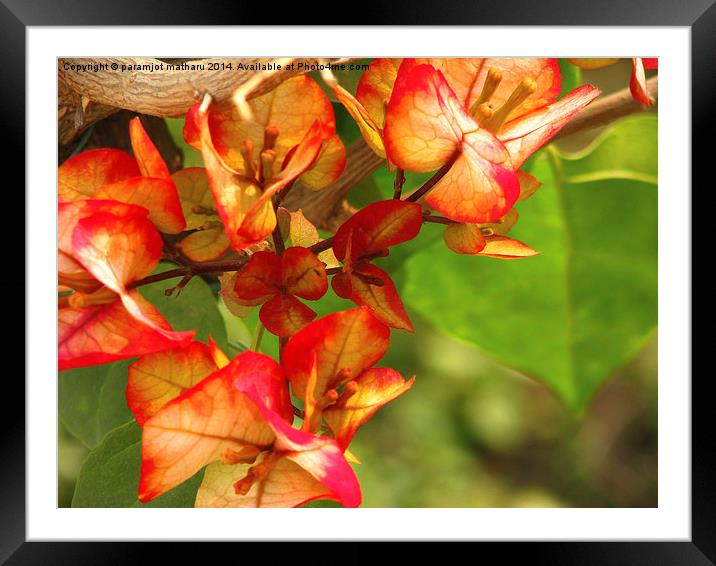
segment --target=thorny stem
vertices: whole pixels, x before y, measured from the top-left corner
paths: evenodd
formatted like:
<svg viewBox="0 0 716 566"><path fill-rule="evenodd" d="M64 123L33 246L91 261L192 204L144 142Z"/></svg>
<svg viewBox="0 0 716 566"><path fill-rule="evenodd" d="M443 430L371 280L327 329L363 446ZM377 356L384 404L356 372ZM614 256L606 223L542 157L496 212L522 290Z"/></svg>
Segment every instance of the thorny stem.
<svg viewBox="0 0 716 566"><path fill-rule="evenodd" d="M184 276L178 284L174 287L165 290L164 292L165 296L171 296L176 290L176 297L178 297L186 286L191 280L195 275L189 274Z"/></svg>
<svg viewBox="0 0 716 566"><path fill-rule="evenodd" d="M177 249L174 243L164 234L162 234L164 253L167 259L176 263L184 266L188 265L188 261L185 259Z"/></svg>
<svg viewBox="0 0 716 566"><path fill-rule="evenodd" d="M169 279L191 275L198 275L206 273L220 273L241 270L248 261L249 255L233 260L195 263L186 261L184 266L142 278L128 285L129 289Z"/></svg>

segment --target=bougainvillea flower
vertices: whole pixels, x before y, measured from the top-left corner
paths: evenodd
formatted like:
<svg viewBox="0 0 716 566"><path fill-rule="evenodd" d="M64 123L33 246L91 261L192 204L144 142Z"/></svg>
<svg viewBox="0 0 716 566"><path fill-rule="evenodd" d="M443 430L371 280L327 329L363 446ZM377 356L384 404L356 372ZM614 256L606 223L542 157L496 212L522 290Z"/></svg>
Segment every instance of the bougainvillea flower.
<svg viewBox="0 0 716 566"><path fill-rule="evenodd" d="M167 403L143 423L142 440L142 464L138 498L145 503L185 481L206 465L218 460L233 464L253 462L261 452L270 448L276 439L273 425L266 422L261 410L270 412L276 420L292 422L293 412L284 376L280 366L268 356L252 352L244 352L224 367L214 372Z"/></svg>
<svg viewBox="0 0 716 566"><path fill-rule="evenodd" d="M514 259L533 256L539 253L523 242L498 234L484 235L480 225L472 224L451 224L446 229L443 235L447 247L458 254L479 255L503 259Z"/></svg>
<svg viewBox="0 0 716 566"><path fill-rule="evenodd" d="M330 498L355 508L361 501L360 489L355 475L335 440L298 431L290 426L293 414L281 368L267 356L247 351L186 389L187 384L212 367L212 355L220 351L213 342L207 349L203 344L194 343L189 347L143 357L133 365L134 371L130 376L134 393L138 384L149 386L141 389L142 401L137 407L145 408L146 392L151 389L149 397L162 403L156 410L143 424L142 449L142 473L139 489L140 500L148 501L175 487L208 464L196 501L196 507L285 507L296 506L317 498ZM160 391L156 390L158 376L172 382Z"/></svg>
<svg viewBox="0 0 716 566"><path fill-rule="evenodd" d="M395 370L388 368L370 368L346 384L343 392L334 405L328 407L323 411L323 415L337 442L343 449L347 448L359 427L369 420L381 407L400 396L413 386L415 376L407 381Z"/></svg>
<svg viewBox="0 0 716 566"><path fill-rule="evenodd" d="M138 117L130 121L130 136L135 158L122 151L114 149L100 149L83 152L65 161L58 169L58 193L60 203L86 199L96 199L111 200L141 206L149 210L149 218L161 232L175 234L185 229L185 222L176 188L163 159L142 126Z"/></svg>
<svg viewBox="0 0 716 566"><path fill-rule="evenodd" d="M540 253L521 242L505 237L516 223L518 219L518 214L515 208L511 208L503 217L496 222L491 223L475 224L451 223L446 226L443 237L448 248L457 253L471 255L485 255L505 259L513 259L519 257L529 257ZM520 195L518 202L526 200L536 193L541 184L535 177L528 173L519 170L518 175L520 183ZM488 252L484 251L489 244ZM506 250L503 255L500 250Z"/></svg>
<svg viewBox="0 0 716 566"><path fill-rule="evenodd" d="M504 215L516 198L518 184L513 173L526 159L552 136L581 108L599 93L591 87L583 87L555 103L561 87L561 79L556 59L416 59L403 61L398 74L393 60L376 60L361 79L356 97L376 122L384 124L382 138L389 150L388 158L401 168L424 172L436 169L455 159L453 166L426 198L426 202L452 219L467 222L491 222ZM434 119L421 119L416 104L423 110L429 107ZM439 70L441 78L418 68L426 64ZM504 144L495 141L489 133L495 134ZM479 127L481 134L473 134ZM509 126L506 136L502 132Z"/></svg>
<svg viewBox="0 0 716 566"><path fill-rule="evenodd" d="M129 123L130 140L135 158L142 176L147 177L170 179L171 175L167 166L164 160L154 144L146 132L139 117L134 117Z"/></svg>
<svg viewBox="0 0 716 566"><path fill-rule="evenodd" d="M646 85L645 69L658 69L658 58L646 58L634 57L632 60L632 68L630 82L630 90L634 99L641 104L649 108L653 103L653 99L649 96ZM611 65L619 62L620 58L567 58L569 62L581 68L588 69L596 69Z"/></svg>
<svg viewBox="0 0 716 566"><path fill-rule="evenodd" d="M210 189L208 177L204 168L186 168L173 173L172 178L177 188L186 222L185 230L194 231L177 243L177 247L191 260L200 262L214 260L222 256L230 248L230 242L225 232Z"/></svg>
<svg viewBox="0 0 716 566"><path fill-rule="evenodd" d="M516 259L533 256L539 253L526 244L517 240L503 236L498 235L486 236L486 244L479 255L501 259Z"/></svg>
<svg viewBox="0 0 716 566"><path fill-rule="evenodd" d="M341 448L334 439L315 435L295 429L261 403L256 403L276 437L271 451L263 453L253 465L243 464L228 465L218 462L207 467L202 484L197 494L195 507L295 507L317 499L330 499L338 502L345 507L357 507L362 499L359 483Z"/></svg>
<svg viewBox="0 0 716 566"><path fill-rule="evenodd" d="M214 199L232 245L235 249L243 249L260 241L272 231L276 224L276 218L271 201L272 196L298 179L308 188L321 189L336 180L345 166L345 148L335 133L335 121L330 101L313 80L305 75L284 81L274 90L249 102L255 121L244 121L236 110L210 111L207 104L193 106L187 115L184 133L186 141L202 151Z"/></svg>
<svg viewBox="0 0 716 566"><path fill-rule="evenodd" d="M175 338L171 338L171 328L158 311L136 291L130 291L130 296L143 313L143 321L139 321L125 308L119 299L93 306L79 307L65 306L58 310L58 366L60 371L75 368L107 363L174 347L179 343L190 341L195 332L181 333L174 333ZM143 323L147 319L154 323L151 327Z"/></svg>
<svg viewBox="0 0 716 566"><path fill-rule="evenodd" d="M387 152L392 162L402 169L419 172L430 172L449 165L449 169L427 196L426 203L453 220L472 222L489 222L502 216L516 201L519 194L519 184L507 150L489 131L480 128L477 122L460 102L440 72L429 65L414 66L408 60L402 64L386 113L385 141Z"/></svg>
<svg viewBox="0 0 716 566"><path fill-rule="evenodd" d="M246 266L234 278L233 299L245 306L263 305L259 313L260 320L269 332L282 337L293 335L316 317L316 313L295 297L311 300L318 300L327 292L327 278L323 263L308 249L300 247L289 247L281 257L271 252L255 252Z"/></svg>
<svg viewBox="0 0 716 566"><path fill-rule="evenodd" d="M342 450L346 451L355 433L379 408L406 392L413 385L414 377L407 382L393 369L372 367L387 350L388 342L387 328L378 323L364 307L333 314L311 324L292 338L285 347L282 357L284 369L291 383L294 394L304 400L303 432L313 433L320 430L324 417L328 428Z"/></svg>
<svg viewBox="0 0 716 566"><path fill-rule="evenodd" d="M413 328L392 280L387 273L370 263L374 258L387 255L389 247L411 240L417 235L422 225L422 207L415 203L396 200L390 200L370 204L355 214L339 228L334 237L333 248L336 258L344 263L343 270L332 278L332 287L338 295L370 308L381 321L390 326L407 330L412 332Z"/></svg>
<svg viewBox="0 0 716 566"><path fill-rule="evenodd" d="M335 402L337 388L360 375L375 364L386 352L389 344L389 328L382 324L365 306L353 309L334 313L313 322L291 338L283 349L282 356L282 363L295 395L301 399L312 398L320 404L332 398Z"/></svg>
<svg viewBox="0 0 716 566"><path fill-rule="evenodd" d="M277 212L281 233L287 246L306 247L310 247L318 243L322 240L317 229L305 216L300 209L296 211L289 211L284 208L279 208ZM333 267L338 267L339 265L332 248L319 253L318 257L328 268Z"/></svg>
<svg viewBox="0 0 716 566"><path fill-rule="evenodd" d="M140 172L136 162L130 155L123 151L115 149L104 148L85 151L70 158L61 164L58 170L58 195L60 203L80 199L92 198L100 187L134 177L140 176Z"/></svg>
<svg viewBox="0 0 716 566"><path fill-rule="evenodd" d="M59 323L59 368L64 369L99 364L175 347L192 339L193 332L174 332L158 311L142 298L138 292L130 289L132 283L151 273L161 258L162 240L154 225L147 219L147 210L139 206L101 200L87 200L60 204L58 212L58 280L61 285L76 291L61 301L58 317Z"/></svg>
<svg viewBox="0 0 716 566"><path fill-rule="evenodd" d="M482 95L490 69L500 73L501 80L494 87L489 100L479 100L480 103L489 102L494 106L504 104L525 77L531 77L535 82L535 91L512 111L517 115L553 102L560 91L560 74L556 59L532 58L506 58L502 59L466 58L418 58L407 61L410 66L428 64L441 71L458 98L468 109L473 107ZM387 106L392 94L403 59L375 59L358 82L355 98L333 81L331 85L338 99L346 108L358 125L367 143L380 157L386 157L384 142L384 132Z"/></svg>
<svg viewBox="0 0 716 566"><path fill-rule="evenodd" d="M219 368L209 346L200 342L192 342L187 345L142 356L128 367L128 380L126 390L127 405L134 414L140 426L167 403L201 381Z"/></svg>
<svg viewBox="0 0 716 566"><path fill-rule="evenodd" d="M389 159L403 169L425 173L445 166L444 174L425 198L425 202L451 219L471 223L493 222L504 215L519 198L519 181L515 173L528 157L543 145L577 112L597 96L599 91L588 85L579 88L558 101L552 102L560 91L561 81L556 63L551 60L485 60L480 64L474 63L476 80L468 90L464 81L450 84L443 73L431 65L407 59L401 64L387 109L384 139ZM447 76L460 76L456 71Z"/></svg>
<svg viewBox="0 0 716 566"><path fill-rule="evenodd" d="M386 154L383 139L383 131L385 124L385 108L390 97L401 60L397 59L375 59L363 74L358 84L355 97L338 84L335 80L331 81L330 85L339 102L345 107L358 126L366 142L378 156L385 158Z"/></svg>

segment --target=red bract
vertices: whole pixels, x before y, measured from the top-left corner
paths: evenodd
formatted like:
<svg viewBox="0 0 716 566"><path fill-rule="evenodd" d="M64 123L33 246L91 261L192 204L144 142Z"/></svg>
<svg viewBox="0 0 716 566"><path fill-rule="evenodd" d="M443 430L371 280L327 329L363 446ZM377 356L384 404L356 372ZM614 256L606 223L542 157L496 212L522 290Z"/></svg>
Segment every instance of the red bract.
<svg viewBox="0 0 716 566"><path fill-rule="evenodd" d="M363 208L342 225L334 236L333 247L336 256L344 265L342 272L334 276L331 286L338 295L370 308L381 321L390 326L411 331L413 327L400 299L394 284L388 274L369 262L374 258L387 255L389 247L411 240L417 235L422 225L422 211L419 204L402 201L391 200L374 203Z"/></svg>
<svg viewBox="0 0 716 566"><path fill-rule="evenodd" d="M252 99L249 104L256 121L246 121L235 111L210 111L207 107L196 105L188 112L184 134L187 142L201 150L218 210L232 245L235 249L243 249L261 241L270 234L276 224L276 217L271 201L272 196L299 178L304 185L319 190L337 179L345 164L345 149L336 134L333 110L326 96L312 79L302 76L287 80L269 94Z"/></svg>
<svg viewBox="0 0 716 566"><path fill-rule="evenodd" d="M103 363L174 347L191 339L193 332L173 332L162 316L135 291L129 290L132 283L150 273L159 262L162 248L161 237L147 217L146 208L112 201L87 200L59 205L58 240L59 284L76 292L61 300L58 316L59 322L58 360L60 370Z"/></svg>
<svg viewBox="0 0 716 566"><path fill-rule="evenodd" d="M120 150L110 149L90 150L79 154L65 161L58 169L58 193L60 202L69 202L87 199L109 200L142 206L148 210L150 219L161 232L173 234L183 231L186 224L175 185L161 156L141 125L139 118L134 118L130 123L130 135L135 159Z"/></svg>
<svg viewBox="0 0 716 566"><path fill-rule="evenodd" d="M327 289L327 280L324 265L311 251L301 247L291 247L281 256L268 252L258 252L253 254L248 264L235 276L233 300L245 306L252 306L263 304L259 316L266 329L279 336L291 336L315 318L316 313L299 301L296 297L311 300L321 299Z"/></svg>

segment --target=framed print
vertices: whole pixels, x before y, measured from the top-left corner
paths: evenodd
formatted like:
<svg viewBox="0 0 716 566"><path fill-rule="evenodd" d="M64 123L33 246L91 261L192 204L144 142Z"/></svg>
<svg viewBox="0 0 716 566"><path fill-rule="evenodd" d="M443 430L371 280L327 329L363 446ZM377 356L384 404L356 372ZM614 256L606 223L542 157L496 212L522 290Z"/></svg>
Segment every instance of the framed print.
<svg viewBox="0 0 716 566"><path fill-rule="evenodd" d="M143 541L491 541L500 554L550 563L709 564L716 560L706 398L691 375L691 177L703 160L712 74L716 9L706 1L683 8L668 5L621 8L546 2L538 15L526 2L503 7L430 6L400 22L392 7L380 8L385 25L276 25L262 26L245 16L230 26L222 2L198 17L189 3L177 3L168 14L149 3L46 5L4 2L2 39L9 54L3 112L17 149L25 141L27 246L25 418L9 417L4 475L2 556L19 565L41 560L95 562L108 551L136 561Z"/></svg>

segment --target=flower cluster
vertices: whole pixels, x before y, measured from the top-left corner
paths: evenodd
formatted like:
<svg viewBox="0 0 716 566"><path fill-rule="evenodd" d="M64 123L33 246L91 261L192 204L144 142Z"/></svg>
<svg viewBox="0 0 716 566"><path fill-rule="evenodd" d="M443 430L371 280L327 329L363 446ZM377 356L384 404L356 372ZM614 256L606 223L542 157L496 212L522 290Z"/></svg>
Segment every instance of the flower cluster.
<svg viewBox="0 0 716 566"><path fill-rule="evenodd" d="M325 92L308 75L287 79L271 92L249 100L251 118L205 99L187 112L183 137L202 154L204 167L170 172L137 118L129 126L134 157L115 149L84 151L62 164L59 170L59 367L66 369L137 357L128 369L127 402L142 430L142 464L138 499L149 502L205 469L195 505L215 507L287 507L326 497L349 507L361 504L361 491L351 464L358 460L348 447L357 431L379 408L406 392L414 384L392 369L374 367L388 349L391 329L414 330L391 276L377 264L392 248L416 238L426 223L444 224L444 242L453 252L505 259L524 258L538 252L506 235L518 217L513 205L536 192L540 182L522 169L524 162L600 92L587 84L560 98L561 78L556 59L377 59L363 75L354 96L329 76L327 82L359 127L367 144L397 173L395 198L371 203L352 216L326 241L300 212L287 212L280 204L295 183L318 192L337 180L345 167L346 151L336 132L333 108ZM208 344L194 340L193 331L174 331L137 289L149 280L162 257L181 265L176 275L190 278L208 272L220 273L221 295L231 312L241 316L258 307L261 325L280 338L279 362L259 352L245 351L231 359L210 339ZM320 318L304 301L318 301L329 291L328 278L334 293L358 306ZM421 187L405 197L401 193L404 171L435 174Z"/></svg>

